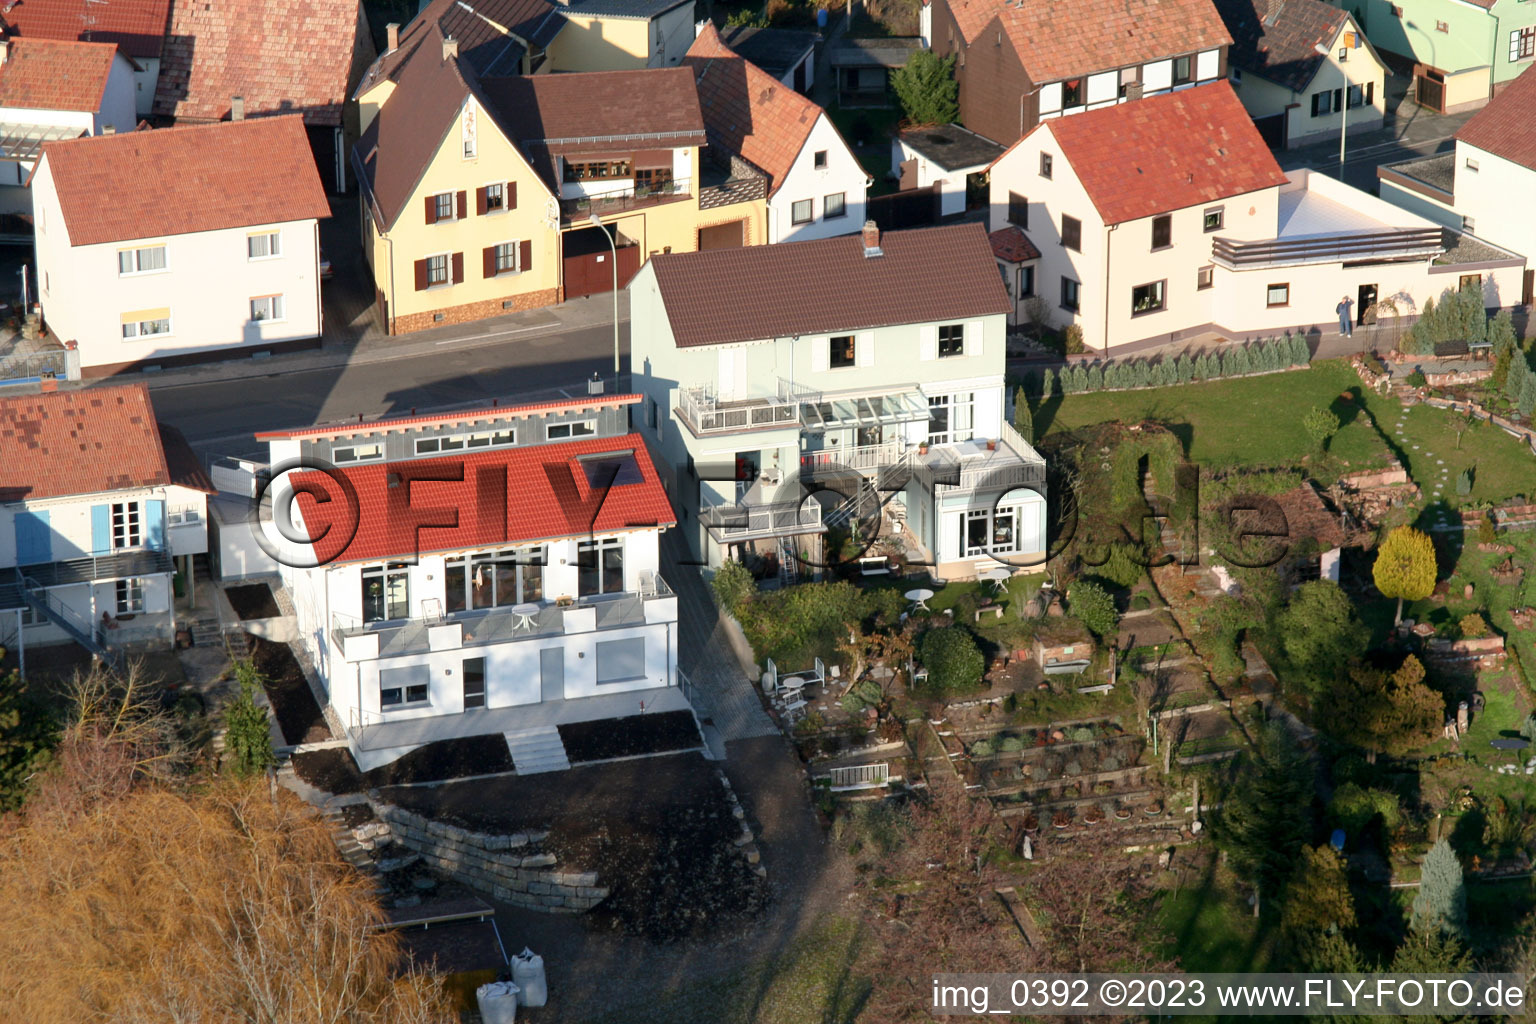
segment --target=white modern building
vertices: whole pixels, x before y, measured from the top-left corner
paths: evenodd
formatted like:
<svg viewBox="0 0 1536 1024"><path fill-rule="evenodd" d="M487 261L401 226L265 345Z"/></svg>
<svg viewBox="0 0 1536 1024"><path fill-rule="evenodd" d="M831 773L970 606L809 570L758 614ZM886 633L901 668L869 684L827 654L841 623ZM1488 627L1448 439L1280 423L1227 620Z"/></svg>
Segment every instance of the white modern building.
<svg viewBox="0 0 1536 1024"><path fill-rule="evenodd" d="M391 761L425 743L468 736L506 734L519 772L566 766L558 726L689 708L677 678L677 601L659 572L659 537L675 520L642 439L628 432L628 412L637 395L598 395L576 400L339 424L257 435L269 445L273 516L291 516L301 543L288 542L263 522L296 610L299 641L310 656L335 717L363 771ZM298 459L334 470L290 469Z"/></svg>
<svg viewBox="0 0 1536 1024"><path fill-rule="evenodd" d="M939 194L939 217L959 216L971 207L985 207L989 201L987 174L992 163L1003 153L1005 148L958 125L947 124L909 129L899 133L891 142L892 169L899 175L901 190L933 187Z"/></svg>
<svg viewBox="0 0 1536 1024"><path fill-rule="evenodd" d="M108 659L132 644L171 640L174 625L173 578L192 579L191 557L206 550L206 501L211 487L181 435L157 424L146 386L122 385L77 391L62 391L0 398L0 556L0 646L20 651L24 664L26 647L75 642Z"/></svg>
<svg viewBox="0 0 1536 1024"><path fill-rule="evenodd" d="M32 212L24 186L36 163L42 145L49 141L133 130L135 123L135 75L138 66L114 44L30 38L0 39L0 213Z"/></svg>
<svg viewBox="0 0 1536 1024"><path fill-rule="evenodd" d="M1228 83L1219 82L1039 124L991 168L992 228L1017 228L1039 255L1028 275L1032 289L1049 304L1055 327L1077 324L1088 347L1113 355L1202 337L1250 338L1339 331L1338 305L1347 297L1355 324L1415 318L1426 300L1470 284L1482 289L1488 308L1511 305L1526 264L1518 255L1462 235L1312 170L1281 171Z"/></svg>
<svg viewBox="0 0 1536 1024"><path fill-rule="evenodd" d="M1530 122L1536 105L1536 70L1528 70L1498 94L1457 132L1453 152L1378 167L1380 197L1409 211L1528 258L1536 254L1536 202L1515 198L1536 196L1536 131ZM1533 302L1532 270L1526 270L1518 295L1502 295L1502 305Z"/></svg>
<svg viewBox="0 0 1536 1024"><path fill-rule="evenodd" d="M742 160L767 176L768 243L818 239L857 232L864 221L869 177L823 109L728 48L712 24L705 23L683 63L695 72L699 98L712 153L718 158L725 155Z"/></svg>
<svg viewBox="0 0 1536 1024"><path fill-rule="evenodd" d="M65 345L77 349L80 373L88 378L138 368L314 346L321 329L318 220L330 214L300 118L280 117L46 143L29 185L33 195L39 297L46 326Z"/></svg>
<svg viewBox="0 0 1536 1024"><path fill-rule="evenodd" d="M915 546L942 578L966 577L989 568L1043 566L1046 530L1044 461L1008 424L1004 391L1006 318L1010 308L984 229L977 223L881 234L871 222L859 236L775 246L657 256L642 269L631 288L635 381L646 396L641 433L654 452L694 551L711 567L729 559L774 566L786 579L815 573L828 563L824 534L858 528L865 539L896 533Z"/></svg>

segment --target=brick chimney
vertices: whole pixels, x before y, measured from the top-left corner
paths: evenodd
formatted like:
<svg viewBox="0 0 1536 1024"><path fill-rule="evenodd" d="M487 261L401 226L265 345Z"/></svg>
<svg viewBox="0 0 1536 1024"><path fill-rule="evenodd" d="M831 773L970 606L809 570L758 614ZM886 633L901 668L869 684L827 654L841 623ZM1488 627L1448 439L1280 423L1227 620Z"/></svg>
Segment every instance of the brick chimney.
<svg viewBox="0 0 1536 1024"><path fill-rule="evenodd" d="M443 39L442 48L442 58L445 63L451 59L456 59L459 55L459 41L451 37L447 37Z"/></svg>
<svg viewBox="0 0 1536 1024"><path fill-rule="evenodd" d="M245 117L245 108L243 96L231 96L230 117L231 121L243 121Z"/></svg>
<svg viewBox="0 0 1536 1024"><path fill-rule="evenodd" d="M392 52L398 49L399 45L399 39L400 23L393 22L386 25L387 41L387 52Z"/></svg>
<svg viewBox="0 0 1536 1024"><path fill-rule="evenodd" d="M865 258L879 257L883 255L880 245L880 237L881 233L875 221L866 219L862 231L862 236Z"/></svg>

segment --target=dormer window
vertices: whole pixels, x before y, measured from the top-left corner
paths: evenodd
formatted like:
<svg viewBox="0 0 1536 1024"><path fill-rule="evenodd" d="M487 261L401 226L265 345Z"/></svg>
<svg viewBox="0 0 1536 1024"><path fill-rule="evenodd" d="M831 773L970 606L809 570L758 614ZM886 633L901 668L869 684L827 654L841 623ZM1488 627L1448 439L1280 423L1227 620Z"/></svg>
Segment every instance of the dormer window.
<svg viewBox="0 0 1536 1024"><path fill-rule="evenodd" d="M1075 79L1062 82L1062 108L1069 108L1084 105L1084 79Z"/></svg>

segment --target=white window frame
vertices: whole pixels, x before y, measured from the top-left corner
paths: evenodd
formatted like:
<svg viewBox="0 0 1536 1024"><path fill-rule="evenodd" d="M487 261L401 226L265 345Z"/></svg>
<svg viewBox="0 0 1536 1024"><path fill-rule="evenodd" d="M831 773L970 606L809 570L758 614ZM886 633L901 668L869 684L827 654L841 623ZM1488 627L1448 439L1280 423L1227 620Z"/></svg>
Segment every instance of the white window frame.
<svg viewBox="0 0 1536 1024"><path fill-rule="evenodd" d="M1018 549L1019 525L1022 520L1023 506L1008 505L1001 507L968 510L961 518L961 528L960 546L962 557L969 558L991 555L1015 553ZM971 544L969 526L974 521L985 522L985 539L980 546ZM997 522L1004 518L1012 518L1010 540L1000 543L996 538Z"/></svg>
<svg viewBox="0 0 1536 1024"><path fill-rule="evenodd" d="M507 212L507 205L506 201L507 185L506 181L496 181L483 184L482 188L486 197L486 215ZM499 205L492 207L490 203L491 189L499 190L500 200Z"/></svg>
<svg viewBox="0 0 1536 1024"><path fill-rule="evenodd" d="M802 199L791 204L791 226L813 223L815 219L814 199ZM810 212L802 219L798 217L797 209L803 205Z"/></svg>
<svg viewBox="0 0 1536 1024"><path fill-rule="evenodd" d="M927 395L930 410L942 407L948 410L946 430L934 432L930 424L927 443L934 444L962 443L975 437L975 391ZM960 425L961 411L963 411L965 423Z"/></svg>
<svg viewBox="0 0 1536 1024"><path fill-rule="evenodd" d="M168 256L168 245L162 242L151 245L143 245L121 248L117 250L118 262L118 277L132 277L143 276L168 272L170 268ZM163 266L146 269L141 269L140 253L151 252L156 250L160 251ZM124 254L131 254L134 269L127 271L122 270L122 258Z"/></svg>
<svg viewBox="0 0 1536 1024"><path fill-rule="evenodd" d="M117 615L142 614L145 608L144 595L144 580L140 577L115 580L115 606Z"/></svg>
<svg viewBox="0 0 1536 1024"><path fill-rule="evenodd" d="M201 510L194 506L184 506L167 511L167 524L171 526L186 525L196 525L202 522L202 515Z"/></svg>
<svg viewBox="0 0 1536 1024"><path fill-rule="evenodd" d="M413 448L416 455L434 455L456 451L508 447L516 444L516 427L507 427L490 431L466 432L430 437L419 437L414 440Z"/></svg>
<svg viewBox="0 0 1536 1024"><path fill-rule="evenodd" d="M938 325L937 347L936 351L938 358L964 357L965 353L965 324L963 323L944 324ZM959 330L958 347L954 347L949 351L945 351L946 340L943 336L946 330ZM952 346L956 339L952 338L947 340Z"/></svg>
<svg viewBox="0 0 1536 1024"><path fill-rule="evenodd" d="M138 321L130 321L121 325L123 340L135 340L140 338L159 337L166 337L174 334L172 318L168 316L162 319ZM144 331L145 325L153 325L165 323L165 330L157 331Z"/></svg>
<svg viewBox="0 0 1536 1024"><path fill-rule="evenodd" d="M253 297L249 299L250 322L257 323L280 323L286 321L286 304L284 295L280 294ZM271 315L259 315L261 311L257 306L263 303Z"/></svg>
<svg viewBox="0 0 1536 1024"><path fill-rule="evenodd" d="M381 668L379 676L379 704L381 711L386 712L430 706L431 670L427 664L418 666L400 666L396 668ZM400 685L387 685L384 676L385 671L409 671L413 669L424 670L423 675L427 681ZM425 695L413 700L409 695L412 689L426 689ZM396 700L386 703L384 698L385 692L396 692L400 695Z"/></svg>
<svg viewBox="0 0 1536 1024"><path fill-rule="evenodd" d="M141 547L143 539L143 525L140 504L136 501L116 502L110 504L111 549L115 551Z"/></svg>
<svg viewBox="0 0 1536 1024"><path fill-rule="evenodd" d="M514 239L495 243L493 247L496 252L496 259L495 276L499 277L505 274L514 274L523 272L520 263L520 240ZM500 250L505 247L511 252L511 266L505 269L501 267Z"/></svg>
<svg viewBox="0 0 1536 1024"><path fill-rule="evenodd" d="M448 286L452 284L452 253L440 253L426 256L424 260L427 268L427 288L432 288ZM443 272L441 280L433 280L432 268L434 260L442 260Z"/></svg>
<svg viewBox="0 0 1536 1024"><path fill-rule="evenodd" d="M588 437L594 437L597 433L597 422L595 418L587 418L546 425L546 440L571 440Z"/></svg>
<svg viewBox="0 0 1536 1024"><path fill-rule="evenodd" d="M453 191L433 193L434 210L436 222L457 220L457 212L456 197ZM442 214L443 201L446 197L448 214Z"/></svg>
<svg viewBox="0 0 1536 1024"><path fill-rule="evenodd" d="M353 464L379 461L384 458L384 448L382 443L358 443L340 447L333 447L331 454L331 461L335 464Z"/></svg>
<svg viewBox="0 0 1536 1024"><path fill-rule="evenodd" d="M281 242L281 231L277 229L247 234L247 254L248 262L264 261L281 258L283 254ZM262 240L268 251L262 254L256 254L252 251L256 240Z"/></svg>

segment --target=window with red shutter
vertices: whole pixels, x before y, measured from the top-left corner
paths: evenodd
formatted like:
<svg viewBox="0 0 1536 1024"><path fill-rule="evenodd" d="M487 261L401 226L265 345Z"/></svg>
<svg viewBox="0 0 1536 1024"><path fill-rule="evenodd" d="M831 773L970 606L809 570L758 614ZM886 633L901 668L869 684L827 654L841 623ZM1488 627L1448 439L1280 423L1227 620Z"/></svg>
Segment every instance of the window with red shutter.
<svg viewBox="0 0 1536 1024"><path fill-rule="evenodd" d="M464 191L458 191L456 198L457 219L464 219L467 215L467 193Z"/></svg>
<svg viewBox="0 0 1536 1024"><path fill-rule="evenodd" d="M425 222L429 225L437 223L437 212L436 197L428 195L425 199Z"/></svg>
<svg viewBox="0 0 1536 1024"><path fill-rule="evenodd" d="M485 215L488 209L487 200L487 191L486 187L476 188L476 215L481 216Z"/></svg>
<svg viewBox="0 0 1536 1024"><path fill-rule="evenodd" d="M519 257L519 271L525 273L531 269L531 241L527 240L523 240L520 244Z"/></svg>
<svg viewBox="0 0 1536 1024"><path fill-rule="evenodd" d="M428 261L424 259L414 261L415 290L418 291L426 290L429 286L428 273Z"/></svg>
<svg viewBox="0 0 1536 1024"><path fill-rule="evenodd" d="M506 205L506 209L512 210L517 208L517 182L508 182L506 186L506 192L507 198Z"/></svg>
<svg viewBox="0 0 1536 1024"><path fill-rule="evenodd" d="M464 264L462 252L457 252L452 254L451 260L452 270L452 283L456 284L464 282Z"/></svg>
<svg viewBox="0 0 1536 1024"><path fill-rule="evenodd" d="M486 247L482 251L483 260L482 267L482 275L484 279L489 279L496 276L496 247Z"/></svg>

